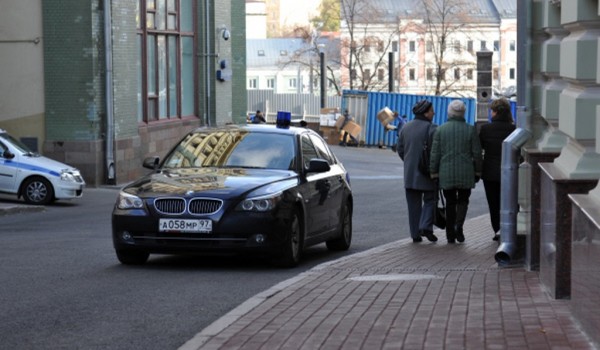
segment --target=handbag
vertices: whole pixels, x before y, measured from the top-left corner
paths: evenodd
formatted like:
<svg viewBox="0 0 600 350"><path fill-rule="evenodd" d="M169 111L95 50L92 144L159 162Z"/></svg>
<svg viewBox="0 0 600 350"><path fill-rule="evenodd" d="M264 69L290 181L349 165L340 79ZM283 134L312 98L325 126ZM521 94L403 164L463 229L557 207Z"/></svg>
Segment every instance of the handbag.
<svg viewBox="0 0 600 350"><path fill-rule="evenodd" d="M437 201L434 214L434 225L439 228L441 229L445 229L446 227L446 208L445 201L442 190L438 190Z"/></svg>

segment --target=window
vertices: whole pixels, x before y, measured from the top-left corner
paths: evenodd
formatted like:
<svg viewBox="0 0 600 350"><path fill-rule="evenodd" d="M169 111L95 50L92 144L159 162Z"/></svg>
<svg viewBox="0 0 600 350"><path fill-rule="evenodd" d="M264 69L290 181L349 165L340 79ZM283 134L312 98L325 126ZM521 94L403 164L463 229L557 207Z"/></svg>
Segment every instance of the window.
<svg viewBox="0 0 600 350"><path fill-rule="evenodd" d="M380 81L380 82L384 80L385 76L385 70L380 68L379 70L378 68L378 81Z"/></svg>
<svg viewBox="0 0 600 350"><path fill-rule="evenodd" d="M297 79L295 78L289 78L288 83L288 87L292 89L297 88Z"/></svg>
<svg viewBox="0 0 600 350"><path fill-rule="evenodd" d="M249 78L248 81L248 88L251 89L257 89L258 83L258 79L256 78Z"/></svg>
<svg viewBox="0 0 600 350"><path fill-rule="evenodd" d="M515 78L515 68L510 68L509 71L509 78L512 80L516 79Z"/></svg>
<svg viewBox="0 0 600 350"><path fill-rule="evenodd" d="M416 70L414 68L410 68L409 71L409 80L412 81L416 80Z"/></svg>
<svg viewBox="0 0 600 350"><path fill-rule="evenodd" d="M365 40L364 45L364 51L366 52L370 52L371 50L371 46L369 41L367 40Z"/></svg>
<svg viewBox="0 0 600 350"><path fill-rule="evenodd" d="M493 43L493 50L494 52L498 52L500 49L500 42L498 40L494 40Z"/></svg>
<svg viewBox="0 0 600 350"><path fill-rule="evenodd" d="M378 52L383 52L384 50L384 45L383 41L378 41Z"/></svg>
<svg viewBox="0 0 600 350"><path fill-rule="evenodd" d="M137 70L137 81L138 109L137 114L139 122L150 122L163 119L177 118L198 114L195 109L197 92L195 82L197 64L194 46L196 40L193 15L195 11L195 2L188 0L140 0L137 9L137 38L136 49L138 53Z"/></svg>
<svg viewBox="0 0 600 350"><path fill-rule="evenodd" d="M307 133L301 136L301 144L302 156L303 164L306 169L309 167L310 161L310 160L315 158L319 158L318 154L313 145Z"/></svg>
<svg viewBox="0 0 600 350"><path fill-rule="evenodd" d="M263 57L261 56L265 56L265 51L263 50L258 50L257 55Z"/></svg>
<svg viewBox="0 0 600 350"><path fill-rule="evenodd" d="M467 41L467 51L471 53L475 52L474 51L474 44L472 40L468 40L470 41Z"/></svg>
<svg viewBox="0 0 600 350"><path fill-rule="evenodd" d="M356 69L352 69L350 73L351 77L349 77L353 80L355 80L357 78L357 74Z"/></svg>
<svg viewBox="0 0 600 350"><path fill-rule="evenodd" d="M398 47L399 49L398 42L399 41L393 41L392 44L392 52L398 52Z"/></svg>
<svg viewBox="0 0 600 350"><path fill-rule="evenodd" d="M371 72L370 69L364 69L363 71L363 75L362 77L363 81L369 81L371 76Z"/></svg>
<svg viewBox="0 0 600 350"><path fill-rule="evenodd" d="M480 44L480 51L486 51L487 49L487 45L486 41L481 41Z"/></svg>
<svg viewBox="0 0 600 350"><path fill-rule="evenodd" d="M466 76L467 79L472 80L473 78L473 69L467 69Z"/></svg>
<svg viewBox="0 0 600 350"><path fill-rule="evenodd" d="M459 40L455 40L454 43L454 52L456 53L460 53L462 51L461 42Z"/></svg>
<svg viewBox="0 0 600 350"><path fill-rule="evenodd" d="M459 73L461 73L459 68L455 68L454 71L454 80L460 80L461 74Z"/></svg>
<svg viewBox="0 0 600 350"><path fill-rule="evenodd" d="M270 77L272 78L267 78L267 88L270 89L275 89L275 78Z"/></svg>
<svg viewBox="0 0 600 350"><path fill-rule="evenodd" d="M493 76L494 81L495 80L499 80L499 70L498 68L494 68L492 72Z"/></svg>
<svg viewBox="0 0 600 350"><path fill-rule="evenodd" d="M426 74L426 78L428 81L432 81L433 79L433 69L431 68L427 68Z"/></svg>
<svg viewBox="0 0 600 350"><path fill-rule="evenodd" d="M426 46L426 51L429 52L433 52L433 42L431 41L427 41Z"/></svg>
<svg viewBox="0 0 600 350"><path fill-rule="evenodd" d="M415 52L416 50L416 42L414 41L409 41L409 52Z"/></svg>
<svg viewBox="0 0 600 350"><path fill-rule="evenodd" d="M516 49L516 44L515 40L511 40L510 42L509 49L511 51L515 51Z"/></svg>

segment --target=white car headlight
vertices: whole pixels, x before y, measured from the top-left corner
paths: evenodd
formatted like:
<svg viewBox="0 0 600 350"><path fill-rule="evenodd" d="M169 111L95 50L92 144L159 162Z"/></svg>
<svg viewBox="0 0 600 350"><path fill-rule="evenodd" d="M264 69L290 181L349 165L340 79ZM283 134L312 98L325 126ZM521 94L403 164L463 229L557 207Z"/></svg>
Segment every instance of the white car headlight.
<svg viewBox="0 0 600 350"><path fill-rule="evenodd" d="M143 200L138 197L124 192L120 192L117 201L117 207L120 209L138 209L143 208L144 204L143 205Z"/></svg>
<svg viewBox="0 0 600 350"><path fill-rule="evenodd" d="M61 170L60 179L64 181L69 181L76 182L76 180L75 176L71 171L65 170Z"/></svg>
<svg viewBox="0 0 600 350"><path fill-rule="evenodd" d="M279 192L274 194L266 196L258 197L248 198L242 201L238 207L238 209L245 211L253 211L264 212L272 210L276 207L277 203L281 200L282 192Z"/></svg>

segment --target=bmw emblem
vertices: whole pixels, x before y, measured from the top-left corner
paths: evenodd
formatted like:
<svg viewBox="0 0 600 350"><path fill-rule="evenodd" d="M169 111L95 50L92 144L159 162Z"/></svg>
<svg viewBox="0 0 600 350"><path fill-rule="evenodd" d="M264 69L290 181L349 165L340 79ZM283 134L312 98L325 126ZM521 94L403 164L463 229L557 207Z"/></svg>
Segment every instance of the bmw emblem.
<svg viewBox="0 0 600 350"><path fill-rule="evenodd" d="M194 194L194 191L190 190L186 192L186 195L190 196Z"/></svg>

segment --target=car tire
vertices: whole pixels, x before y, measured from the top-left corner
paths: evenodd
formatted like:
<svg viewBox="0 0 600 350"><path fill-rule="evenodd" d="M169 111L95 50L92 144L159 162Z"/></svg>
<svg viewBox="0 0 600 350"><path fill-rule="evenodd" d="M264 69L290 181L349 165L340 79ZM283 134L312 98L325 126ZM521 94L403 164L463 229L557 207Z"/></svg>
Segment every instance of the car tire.
<svg viewBox="0 0 600 350"><path fill-rule="evenodd" d="M26 180L23 184L21 193L26 203L30 204L39 205L45 205L51 203L54 199L54 189L49 181L41 177L31 177Z"/></svg>
<svg viewBox="0 0 600 350"><path fill-rule="evenodd" d="M342 209L342 220L340 224L340 232L339 237L331 240L326 241L326 245L329 250L334 251L344 251L349 249L351 244L352 236L352 215L350 207L348 203L346 202Z"/></svg>
<svg viewBox="0 0 600 350"><path fill-rule="evenodd" d="M137 251L129 250L116 250L116 254L118 259L122 264L127 265L142 265L146 263L149 257L149 253Z"/></svg>
<svg viewBox="0 0 600 350"><path fill-rule="evenodd" d="M289 221L282 253L276 261L276 264L281 267L290 268L297 266L300 262L303 248L303 231L298 211L297 210L293 212L291 220Z"/></svg>

